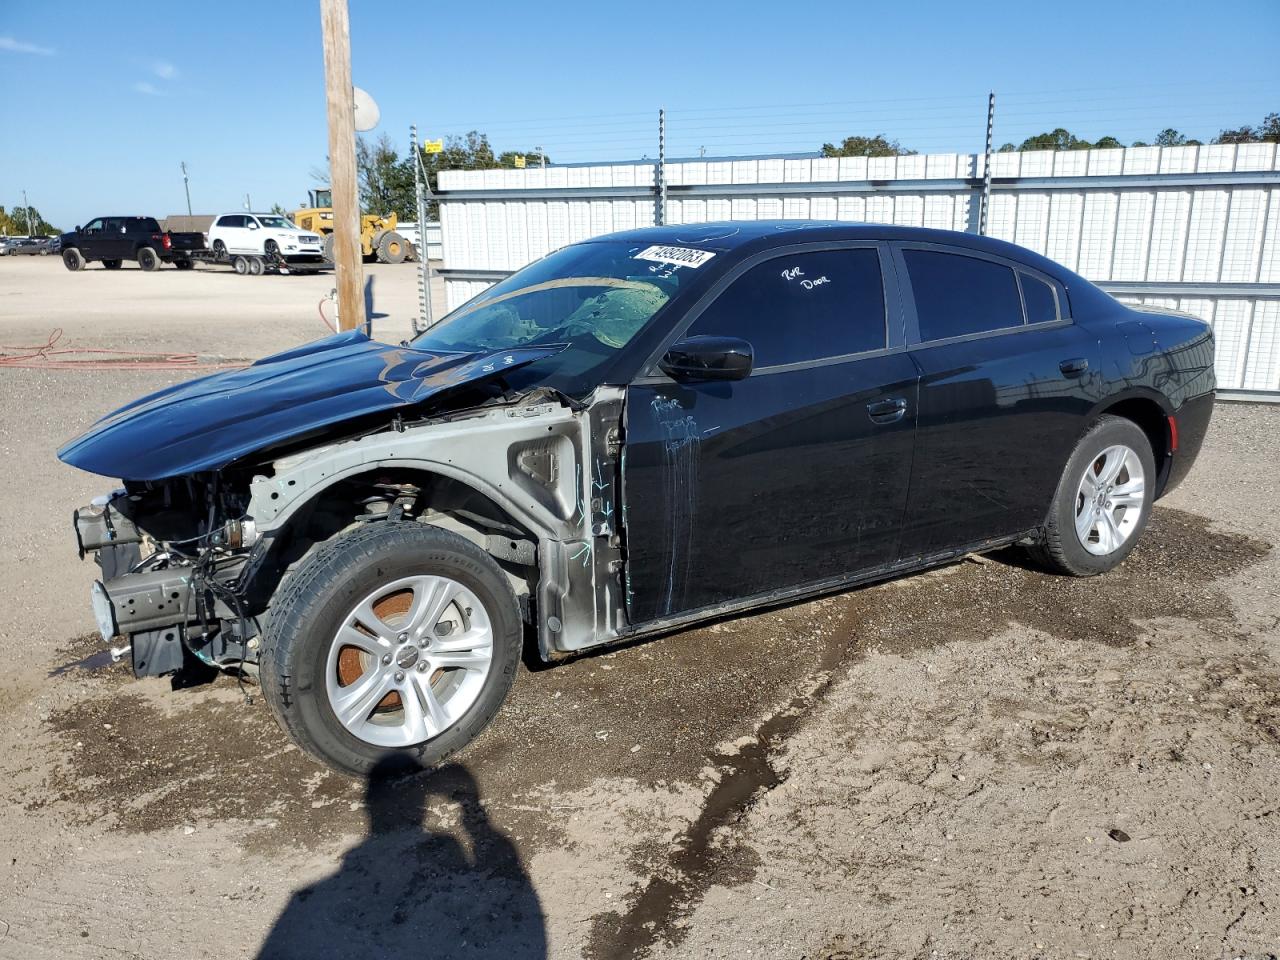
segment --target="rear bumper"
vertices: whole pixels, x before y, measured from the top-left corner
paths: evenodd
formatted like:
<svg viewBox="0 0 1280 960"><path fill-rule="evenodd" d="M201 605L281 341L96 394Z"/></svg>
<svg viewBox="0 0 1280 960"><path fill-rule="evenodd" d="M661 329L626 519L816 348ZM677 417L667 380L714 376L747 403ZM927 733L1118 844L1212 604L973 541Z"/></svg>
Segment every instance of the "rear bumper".
<svg viewBox="0 0 1280 960"><path fill-rule="evenodd" d="M1175 414L1177 434L1177 448L1171 455L1168 475L1160 495L1166 495L1175 489L1189 473L1198 456L1212 416L1215 393L1210 392L1184 402Z"/></svg>

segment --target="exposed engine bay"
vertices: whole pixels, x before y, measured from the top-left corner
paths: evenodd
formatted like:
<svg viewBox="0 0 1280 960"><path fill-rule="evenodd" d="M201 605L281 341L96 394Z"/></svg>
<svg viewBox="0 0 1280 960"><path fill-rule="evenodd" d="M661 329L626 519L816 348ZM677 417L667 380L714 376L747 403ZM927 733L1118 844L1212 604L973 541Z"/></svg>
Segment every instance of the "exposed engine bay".
<svg viewBox="0 0 1280 960"><path fill-rule="evenodd" d="M358 437L339 437L268 460L159 480L133 480L74 513L80 555L93 552L103 574L93 587L93 606L102 637L127 636L134 674L149 677L176 672L194 663L253 674L272 596L285 574L317 545L360 524L424 522L458 533L485 549L506 572L527 623L539 624L539 647L547 659L614 639L624 627L620 534L614 527L621 391L602 387L586 408L536 391L513 401L492 398L480 406L407 423L397 417Z"/></svg>

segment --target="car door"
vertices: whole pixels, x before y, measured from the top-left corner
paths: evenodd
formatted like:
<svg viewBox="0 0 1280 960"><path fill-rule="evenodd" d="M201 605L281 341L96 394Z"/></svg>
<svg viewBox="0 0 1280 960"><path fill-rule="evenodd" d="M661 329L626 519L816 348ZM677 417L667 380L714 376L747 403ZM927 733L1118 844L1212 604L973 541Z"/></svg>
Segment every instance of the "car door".
<svg viewBox="0 0 1280 960"><path fill-rule="evenodd" d="M101 252L99 256L104 259L133 259L133 238L128 231L128 218L122 217L107 217L105 221L105 228L101 236Z"/></svg>
<svg viewBox="0 0 1280 960"><path fill-rule="evenodd" d="M106 228L106 218L96 218L84 226L79 232L77 237L78 247L85 259L99 259L104 255L98 251L105 249L103 244Z"/></svg>
<svg viewBox="0 0 1280 960"><path fill-rule="evenodd" d="M629 386L625 404L623 490L628 615L634 625L849 575L894 561L910 471L917 374L903 346L900 305L886 253L875 243L795 246L756 255L734 269L673 332L671 340L702 336L734 336L751 342L755 365L746 380L680 384L653 367Z"/></svg>
<svg viewBox="0 0 1280 960"><path fill-rule="evenodd" d="M245 236L248 232L244 225L246 218L242 215L224 215L217 220L216 233L216 239L221 241L229 253L239 253L244 252Z"/></svg>
<svg viewBox="0 0 1280 960"><path fill-rule="evenodd" d="M1042 522L1062 471L1095 400L1099 354L1096 340L1071 322L1065 288L1052 277L1024 265L970 249L934 244L901 243L892 245L903 285L910 353L921 374L914 458L901 547L902 558L925 556L1027 531Z"/></svg>

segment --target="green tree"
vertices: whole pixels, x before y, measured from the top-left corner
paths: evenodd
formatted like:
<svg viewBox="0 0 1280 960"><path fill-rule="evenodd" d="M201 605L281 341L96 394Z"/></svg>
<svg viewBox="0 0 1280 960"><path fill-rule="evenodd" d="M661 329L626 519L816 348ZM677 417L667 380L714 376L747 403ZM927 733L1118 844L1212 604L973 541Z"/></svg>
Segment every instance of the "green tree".
<svg viewBox="0 0 1280 960"><path fill-rule="evenodd" d="M1280 113L1271 113L1264 118L1262 124L1257 128L1247 125L1234 129L1223 129L1213 142L1217 144L1232 144L1265 142L1280 143Z"/></svg>
<svg viewBox="0 0 1280 960"><path fill-rule="evenodd" d="M821 150L823 157L850 157L854 156L877 157L913 155L918 151L905 148L897 141L888 139L882 134L878 134L873 137L857 136L846 137L839 146L829 143L823 143Z"/></svg>
<svg viewBox="0 0 1280 960"><path fill-rule="evenodd" d="M362 211L382 215L394 213L401 219L416 220L413 172L411 165L400 157L389 136L384 132L372 143L364 137L357 138L356 152L360 204Z"/></svg>
<svg viewBox="0 0 1280 960"><path fill-rule="evenodd" d="M15 205L9 213L4 206L0 206L0 235L10 236L43 235L57 235L62 232L43 218L37 208Z"/></svg>
<svg viewBox="0 0 1280 960"><path fill-rule="evenodd" d="M1091 146L1094 149L1112 149L1123 148L1124 144L1116 138L1111 136L1104 136Z"/></svg>

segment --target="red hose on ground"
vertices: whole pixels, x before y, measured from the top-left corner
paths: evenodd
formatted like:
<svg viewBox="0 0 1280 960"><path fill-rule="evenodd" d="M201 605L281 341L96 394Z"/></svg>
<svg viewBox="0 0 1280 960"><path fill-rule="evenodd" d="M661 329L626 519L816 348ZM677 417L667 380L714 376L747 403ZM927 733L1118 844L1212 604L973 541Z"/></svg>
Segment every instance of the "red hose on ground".
<svg viewBox="0 0 1280 960"><path fill-rule="evenodd" d="M21 368L97 370L121 370L223 369L246 366L243 361L201 361L197 354L183 354L58 346L64 336L62 328L54 328L44 344L22 345L0 344L0 367ZM67 359L68 356L86 356L86 359Z"/></svg>

